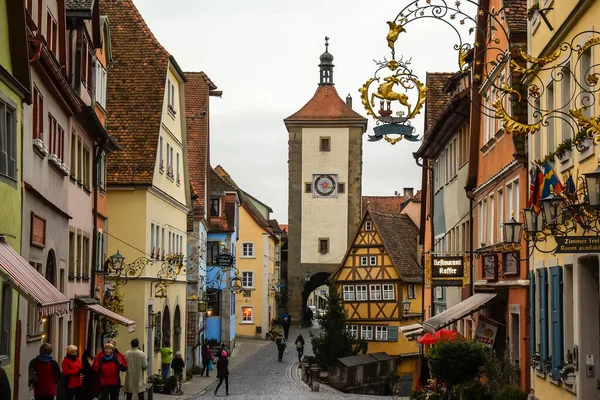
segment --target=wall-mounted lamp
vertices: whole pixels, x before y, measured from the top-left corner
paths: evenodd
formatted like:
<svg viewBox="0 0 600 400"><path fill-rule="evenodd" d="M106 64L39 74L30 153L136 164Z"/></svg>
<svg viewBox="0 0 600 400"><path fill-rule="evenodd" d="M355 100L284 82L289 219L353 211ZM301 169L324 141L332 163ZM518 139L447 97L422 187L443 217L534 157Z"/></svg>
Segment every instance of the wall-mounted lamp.
<svg viewBox="0 0 600 400"><path fill-rule="evenodd" d="M206 313L207 316L210 317L211 317L213 313L213 309L211 308L209 308Z"/></svg>
<svg viewBox="0 0 600 400"><path fill-rule="evenodd" d="M403 309L404 314L408 314L410 310L411 304L412 303L408 300L406 299L401 302Z"/></svg>
<svg viewBox="0 0 600 400"><path fill-rule="evenodd" d="M156 327L157 319L157 313L152 312L149 316L149 325L151 328L155 328Z"/></svg>

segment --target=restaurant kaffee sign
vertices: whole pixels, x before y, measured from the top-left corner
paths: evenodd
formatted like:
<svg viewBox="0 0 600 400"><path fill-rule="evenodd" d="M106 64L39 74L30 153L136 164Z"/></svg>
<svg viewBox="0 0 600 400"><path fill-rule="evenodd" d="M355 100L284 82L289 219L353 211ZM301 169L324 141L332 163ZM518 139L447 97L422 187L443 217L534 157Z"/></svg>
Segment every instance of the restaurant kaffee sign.
<svg viewBox="0 0 600 400"><path fill-rule="evenodd" d="M463 282L465 265L464 257L460 256L439 256L432 256L431 263L431 277L435 285L442 286L462 286Z"/></svg>

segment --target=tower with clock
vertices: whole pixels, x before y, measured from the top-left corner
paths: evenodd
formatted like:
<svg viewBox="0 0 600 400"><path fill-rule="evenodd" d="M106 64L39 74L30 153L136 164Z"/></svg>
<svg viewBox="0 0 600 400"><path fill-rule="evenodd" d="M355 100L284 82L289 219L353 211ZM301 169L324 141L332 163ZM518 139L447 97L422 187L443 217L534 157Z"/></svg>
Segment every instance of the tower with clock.
<svg viewBox="0 0 600 400"><path fill-rule="evenodd" d="M350 95L343 101L335 89L333 77L333 56L328 51L329 42L325 37L325 51L320 57L318 87L312 98L299 110L284 120L289 135L288 166L289 197L288 202L288 264L287 271L288 301L287 310L291 315L294 323L302 321L306 308L306 301L310 292L322 285L343 259L349 243L360 221L361 211L362 169L362 136L367 126L367 120L352 109L352 100Z"/></svg>

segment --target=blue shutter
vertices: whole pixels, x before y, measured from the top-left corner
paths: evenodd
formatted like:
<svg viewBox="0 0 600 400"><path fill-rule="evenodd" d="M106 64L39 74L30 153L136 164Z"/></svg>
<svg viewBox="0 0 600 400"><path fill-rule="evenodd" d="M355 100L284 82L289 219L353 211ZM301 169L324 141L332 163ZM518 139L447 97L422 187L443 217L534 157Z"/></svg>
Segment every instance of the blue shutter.
<svg viewBox="0 0 600 400"><path fill-rule="evenodd" d="M548 311L548 302L547 279L547 269L543 268L538 268L538 291L540 304L539 309L540 314L539 317L540 349L540 370L545 371L544 363L546 362L549 354L548 341L548 321L547 317Z"/></svg>
<svg viewBox="0 0 600 400"><path fill-rule="evenodd" d="M561 266L550 267L551 307L550 305L552 337L552 376L554 380L559 380L561 376L560 371L564 358L564 344L563 313L563 273Z"/></svg>
<svg viewBox="0 0 600 400"><path fill-rule="evenodd" d="M529 282L529 302L530 334L530 357L534 357L533 356L537 350L536 345L536 330L535 307L536 303L535 280L535 272L530 270L529 275L530 284Z"/></svg>
<svg viewBox="0 0 600 400"><path fill-rule="evenodd" d="M388 341L397 342L398 340L398 327L396 326L388 326Z"/></svg>

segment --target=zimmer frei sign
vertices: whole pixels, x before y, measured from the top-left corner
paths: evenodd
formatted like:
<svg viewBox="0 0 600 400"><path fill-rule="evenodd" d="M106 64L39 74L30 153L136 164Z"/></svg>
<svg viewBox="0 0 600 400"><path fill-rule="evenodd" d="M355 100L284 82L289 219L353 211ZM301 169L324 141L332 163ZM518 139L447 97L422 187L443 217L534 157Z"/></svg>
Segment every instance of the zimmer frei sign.
<svg viewBox="0 0 600 400"><path fill-rule="evenodd" d="M432 256L431 271L431 276L436 286L463 286L464 270L464 258L461 256Z"/></svg>

